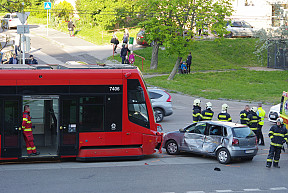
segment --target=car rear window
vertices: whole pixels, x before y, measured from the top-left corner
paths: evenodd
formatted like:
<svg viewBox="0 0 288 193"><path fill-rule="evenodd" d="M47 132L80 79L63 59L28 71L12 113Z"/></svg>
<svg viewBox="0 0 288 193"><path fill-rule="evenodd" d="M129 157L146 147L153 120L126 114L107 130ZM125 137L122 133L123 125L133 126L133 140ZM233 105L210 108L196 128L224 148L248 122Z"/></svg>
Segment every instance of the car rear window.
<svg viewBox="0 0 288 193"><path fill-rule="evenodd" d="M231 26L234 27L241 27L241 25L242 27L241 22L233 22Z"/></svg>
<svg viewBox="0 0 288 193"><path fill-rule="evenodd" d="M18 18L18 16L16 15L12 15L12 18Z"/></svg>
<svg viewBox="0 0 288 193"><path fill-rule="evenodd" d="M251 137L255 136L254 132L248 127L236 127L232 128L232 129L234 137L241 138Z"/></svg>

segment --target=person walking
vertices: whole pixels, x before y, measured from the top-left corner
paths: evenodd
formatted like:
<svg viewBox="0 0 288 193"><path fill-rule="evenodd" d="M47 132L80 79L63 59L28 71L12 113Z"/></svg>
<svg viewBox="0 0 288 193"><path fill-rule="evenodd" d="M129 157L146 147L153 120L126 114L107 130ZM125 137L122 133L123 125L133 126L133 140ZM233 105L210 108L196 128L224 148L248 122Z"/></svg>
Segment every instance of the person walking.
<svg viewBox="0 0 288 193"><path fill-rule="evenodd" d="M261 120L259 116L256 114L258 109L257 107L252 107L250 112L248 116L248 125L252 131L256 134L257 138L258 142L259 141L258 126L258 122Z"/></svg>
<svg viewBox="0 0 288 193"><path fill-rule="evenodd" d="M212 120L214 113L212 110L212 104L211 102L207 102L206 105L206 109L202 111L202 120L204 121L208 121Z"/></svg>
<svg viewBox="0 0 288 193"><path fill-rule="evenodd" d="M122 59L122 64L124 64L126 57L128 53L126 53L131 51L128 49L128 44L123 44L122 47L120 54L120 55Z"/></svg>
<svg viewBox="0 0 288 193"><path fill-rule="evenodd" d="M263 146L265 145L264 140L263 134L262 132L262 128L264 124L264 118L268 118L267 117L265 110L262 107L262 103L259 103L258 105L258 109L257 114L261 119L258 124L258 130L259 140L258 138L259 145L263 145Z"/></svg>
<svg viewBox="0 0 288 193"><path fill-rule="evenodd" d="M193 117L193 123L194 123L198 122L202 120L201 107L200 108L201 101L199 99L195 99L193 105L192 113Z"/></svg>
<svg viewBox="0 0 288 193"><path fill-rule="evenodd" d="M40 153L36 151L36 148L34 144L34 139L32 131L32 124L30 114L30 109L29 105L25 105L24 107L23 118L22 126L23 134L26 145L28 156L35 155L39 155Z"/></svg>
<svg viewBox="0 0 288 193"><path fill-rule="evenodd" d="M74 37L74 28L76 27L73 22L71 18L70 21L68 23L68 29L70 37Z"/></svg>
<svg viewBox="0 0 288 193"><path fill-rule="evenodd" d="M228 114L228 110L229 106L227 104L223 104L222 106L222 110L218 115L218 121L228 122L232 122L232 119L229 113Z"/></svg>
<svg viewBox="0 0 288 193"><path fill-rule="evenodd" d="M111 44L112 42L114 46L114 50L113 48L114 53L117 53L116 50L119 43L118 36L117 38L116 32L114 32L111 40Z"/></svg>
<svg viewBox="0 0 288 193"><path fill-rule="evenodd" d="M15 38L15 40L14 47L16 56L18 56L18 51L22 50L20 48L21 43L20 42L20 34L17 34Z"/></svg>
<svg viewBox="0 0 288 193"><path fill-rule="evenodd" d="M187 71L190 75L191 66L192 62L192 58L191 51L188 55L186 62L187 66Z"/></svg>
<svg viewBox="0 0 288 193"><path fill-rule="evenodd" d="M283 125L283 120L282 118L278 118L276 122L276 125L273 125L270 129L268 136L269 136L271 140L269 153L267 159L266 167L270 168L273 161L273 166L277 168L280 168L279 163L281 151L283 144L288 141L287 140L288 135L287 134L287 130Z"/></svg>
<svg viewBox="0 0 288 193"><path fill-rule="evenodd" d="M249 121L248 117L250 110L250 109L249 105L246 105L244 109L244 111L243 109L240 113L240 123L244 125L248 125L248 119Z"/></svg>

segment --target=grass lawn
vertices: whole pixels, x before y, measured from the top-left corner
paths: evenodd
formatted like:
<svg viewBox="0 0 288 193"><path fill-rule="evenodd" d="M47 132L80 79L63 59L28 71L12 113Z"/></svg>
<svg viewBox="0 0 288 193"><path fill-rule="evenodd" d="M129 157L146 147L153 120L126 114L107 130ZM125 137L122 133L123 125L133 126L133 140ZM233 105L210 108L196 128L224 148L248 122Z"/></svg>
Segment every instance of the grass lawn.
<svg viewBox="0 0 288 193"><path fill-rule="evenodd" d="M239 70L238 71L216 72L201 73L201 72L190 74L176 75L173 81L167 81L168 76L155 77L146 79L148 84L157 86L195 96L203 97L209 99L222 99L243 100L252 101L273 103L275 104L280 102L282 91L288 91L288 71L261 71Z"/></svg>
<svg viewBox="0 0 288 193"><path fill-rule="evenodd" d="M219 42L211 41L195 41L193 46L189 49L192 53L192 70L195 71L217 70L232 69L242 69L242 67L253 66L261 66L257 61L256 57L253 53L255 49L255 45L256 39L246 38L236 39L225 39ZM143 73L170 73L173 68L175 63L177 59L177 55L170 55L164 50L159 49L158 64L158 70L150 70L152 47L148 47L140 50L133 51L138 55L145 57ZM135 57L135 64L142 70L142 61L139 57ZM120 57L116 55L115 60L121 61ZM187 55L183 56L183 60L186 60Z"/></svg>

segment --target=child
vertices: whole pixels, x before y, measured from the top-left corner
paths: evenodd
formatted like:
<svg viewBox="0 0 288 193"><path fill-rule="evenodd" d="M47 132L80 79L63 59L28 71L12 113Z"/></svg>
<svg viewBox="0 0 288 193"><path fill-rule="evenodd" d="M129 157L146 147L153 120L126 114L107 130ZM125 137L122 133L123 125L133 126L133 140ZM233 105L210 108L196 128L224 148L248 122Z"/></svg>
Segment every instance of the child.
<svg viewBox="0 0 288 193"><path fill-rule="evenodd" d="M132 66L134 64L135 58L132 50L131 53L129 56L129 62Z"/></svg>

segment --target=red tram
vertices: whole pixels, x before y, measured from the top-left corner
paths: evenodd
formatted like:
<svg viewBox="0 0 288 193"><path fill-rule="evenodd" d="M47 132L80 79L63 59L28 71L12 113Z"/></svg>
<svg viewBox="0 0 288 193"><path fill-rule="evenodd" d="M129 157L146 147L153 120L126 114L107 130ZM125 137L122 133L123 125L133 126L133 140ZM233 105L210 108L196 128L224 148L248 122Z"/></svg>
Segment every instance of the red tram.
<svg viewBox="0 0 288 193"><path fill-rule="evenodd" d="M0 127L1 151L0 160L28 159L38 157L47 157L66 158L73 157L80 161L108 158L138 158L155 153L155 149L161 150L162 137L161 126L155 122L152 106L141 74L138 68L129 66L118 67L106 65L95 67L95 69L76 69L34 70L14 70L4 69L0 70ZM29 104L31 111L32 128L36 147L42 154L28 157L21 129L23 106Z"/></svg>

